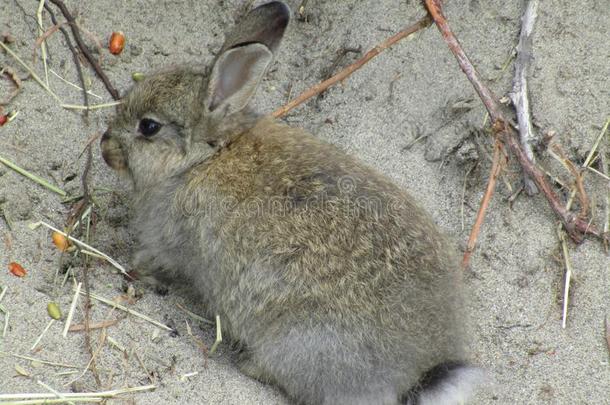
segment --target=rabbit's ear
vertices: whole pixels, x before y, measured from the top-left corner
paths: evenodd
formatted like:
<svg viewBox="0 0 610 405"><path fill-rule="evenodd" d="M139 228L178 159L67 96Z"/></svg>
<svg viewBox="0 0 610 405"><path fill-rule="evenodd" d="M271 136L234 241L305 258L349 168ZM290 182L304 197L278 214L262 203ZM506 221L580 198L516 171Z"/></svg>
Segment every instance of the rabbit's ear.
<svg viewBox="0 0 610 405"><path fill-rule="evenodd" d="M241 110L247 105L254 93L273 57L273 52L278 46L288 23L290 14L287 6L280 2L271 2L254 9L245 17L227 37L224 45L215 62L208 83L206 105L208 111L217 113L221 116L225 116Z"/></svg>
<svg viewBox="0 0 610 405"><path fill-rule="evenodd" d="M250 11L226 37L221 53L235 47L252 43L261 43L274 52L278 47L290 18L290 10L284 3L277 1L273 1L260 6Z"/></svg>
<svg viewBox="0 0 610 405"><path fill-rule="evenodd" d="M214 66L208 83L207 106L208 111L213 112L217 110L221 115L225 116L241 110L245 107L253 95L256 89L272 59L272 53L266 46L259 43L253 43L228 50L219 57Z"/></svg>

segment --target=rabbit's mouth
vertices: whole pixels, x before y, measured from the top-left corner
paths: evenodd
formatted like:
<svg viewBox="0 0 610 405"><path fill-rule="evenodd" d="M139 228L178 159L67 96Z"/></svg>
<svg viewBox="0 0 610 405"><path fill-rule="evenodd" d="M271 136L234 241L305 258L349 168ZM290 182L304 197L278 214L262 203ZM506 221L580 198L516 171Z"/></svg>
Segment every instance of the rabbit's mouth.
<svg viewBox="0 0 610 405"><path fill-rule="evenodd" d="M101 144L102 156L106 163L113 169L118 171L122 171L127 169L127 160L123 149L118 141L105 133L101 140Z"/></svg>

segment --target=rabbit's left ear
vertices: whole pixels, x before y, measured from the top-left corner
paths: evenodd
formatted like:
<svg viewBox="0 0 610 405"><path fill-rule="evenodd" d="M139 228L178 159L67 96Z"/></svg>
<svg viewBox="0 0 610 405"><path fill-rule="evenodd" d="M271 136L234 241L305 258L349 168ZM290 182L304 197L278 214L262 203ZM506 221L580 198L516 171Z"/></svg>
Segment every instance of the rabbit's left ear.
<svg viewBox="0 0 610 405"><path fill-rule="evenodd" d="M227 37L222 49L213 67L207 86L206 110L221 118L241 110L248 104L265 73L273 58L273 53L279 44L289 20L289 9L282 2L272 2L253 9L234 29Z"/></svg>
<svg viewBox="0 0 610 405"><path fill-rule="evenodd" d="M248 104L271 62L273 54L265 45L255 43L231 49L225 52L219 57L214 66L208 84L208 90L206 107L210 113L220 113L223 117L241 110Z"/></svg>

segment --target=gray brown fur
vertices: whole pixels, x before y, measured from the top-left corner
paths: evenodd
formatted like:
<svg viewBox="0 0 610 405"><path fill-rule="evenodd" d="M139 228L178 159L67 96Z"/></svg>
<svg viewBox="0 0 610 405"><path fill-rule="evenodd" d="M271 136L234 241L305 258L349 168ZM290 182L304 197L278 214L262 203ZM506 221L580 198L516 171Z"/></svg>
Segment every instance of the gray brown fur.
<svg viewBox="0 0 610 405"><path fill-rule="evenodd" d="M246 105L251 93L238 91L229 106L209 87L223 83L222 70L175 67L152 75L131 90L101 143L105 161L134 181L134 226L139 244L133 263L142 277L152 276L163 283L185 279L201 297L210 315L220 315L224 332L243 345L239 366L244 373L264 382L277 384L296 402L310 404L396 404L414 389L425 372L442 363L464 361L464 336L458 267L449 243L414 199L379 173L310 134L249 112ZM242 44L257 42L274 51L284 30L284 6L275 2L250 14L229 37L223 52L234 50L239 58ZM153 118L164 126L149 139L133 132L142 117ZM246 77L260 80L261 71L247 66ZM253 55L267 63L265 49L255 47ZM264 24L277 27L264 32L265 40L255 28ZM211 96L221 101L212 111ZM215 64L222 64L222 53ZM253 31L258 37L247 39Z"/></svg>

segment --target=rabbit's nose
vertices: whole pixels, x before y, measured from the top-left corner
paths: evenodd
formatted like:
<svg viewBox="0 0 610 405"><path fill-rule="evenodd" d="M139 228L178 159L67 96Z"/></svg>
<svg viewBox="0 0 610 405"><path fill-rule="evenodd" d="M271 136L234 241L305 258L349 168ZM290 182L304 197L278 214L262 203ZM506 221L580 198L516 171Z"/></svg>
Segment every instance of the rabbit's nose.
<svg viewBox="0 0 610 405"><path fill-rule="evenodd" d="M112 137L110 129L109 128L102 136L100 144L101 149L103 158L107 164L111 167L116 170L124 170L127 166L127 161L125 153L121 143L116 137Z"/></svg>

